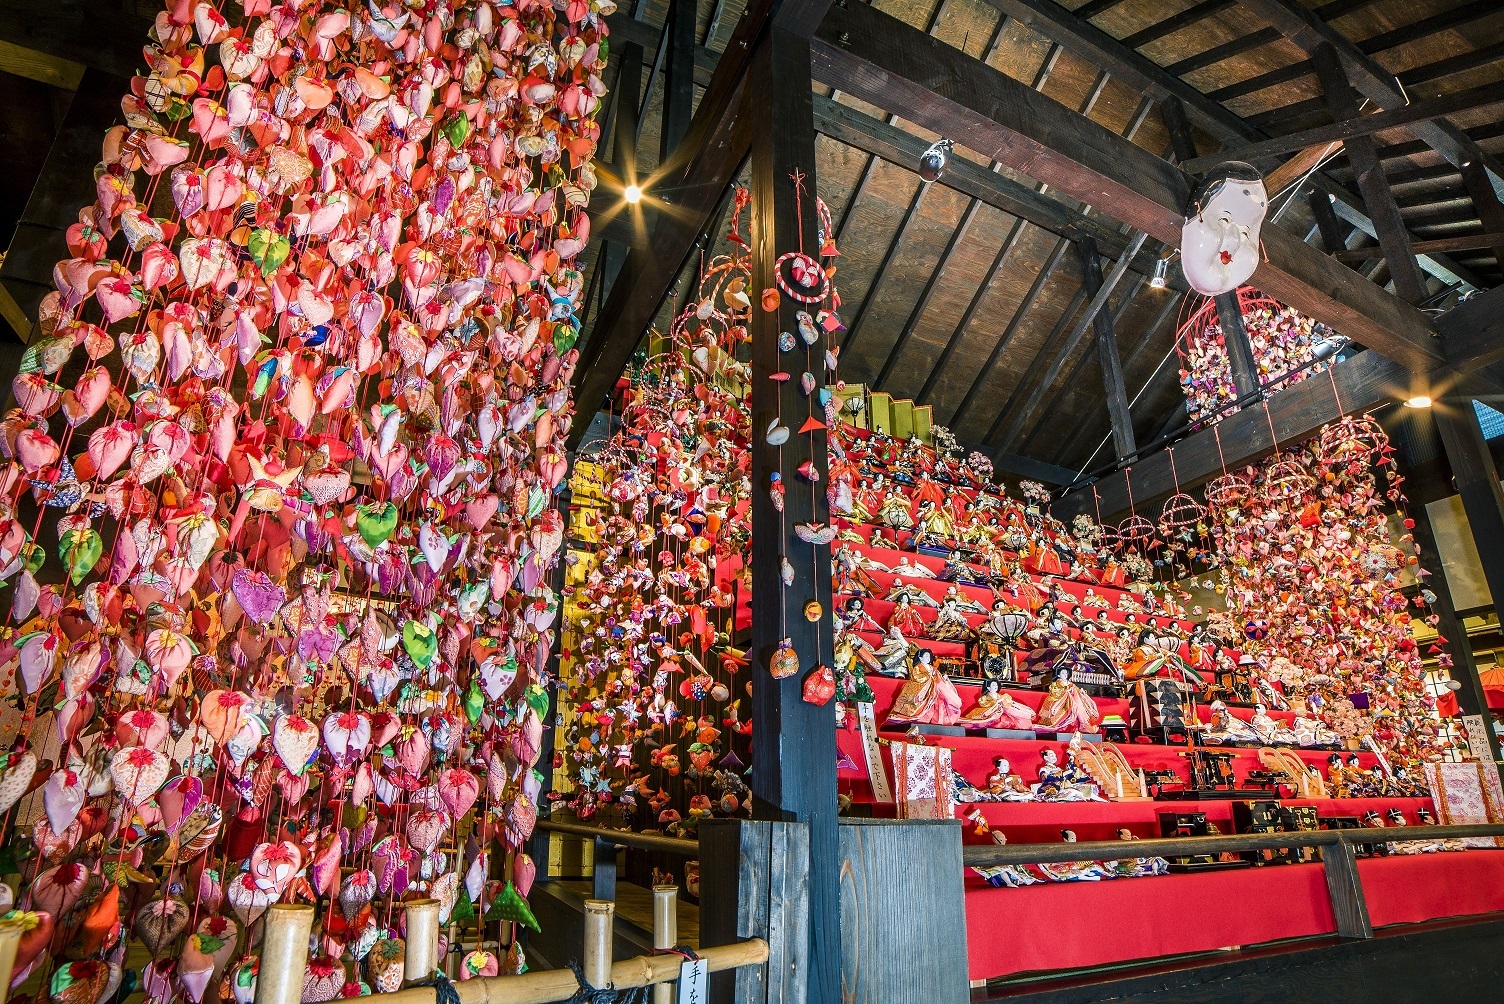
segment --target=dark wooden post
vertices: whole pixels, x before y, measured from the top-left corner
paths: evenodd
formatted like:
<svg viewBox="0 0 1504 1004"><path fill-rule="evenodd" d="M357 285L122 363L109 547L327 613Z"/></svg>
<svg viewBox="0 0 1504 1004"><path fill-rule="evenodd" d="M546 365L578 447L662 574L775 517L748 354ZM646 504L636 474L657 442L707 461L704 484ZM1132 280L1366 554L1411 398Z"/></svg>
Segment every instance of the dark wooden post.
<svg viewBox="0 0 1504 1004"><path fill-rule="evenodd" d="M807 306L783 295L779 309L766 312L759 302L761 289L773 286L777 257L800 249L818 256L814 138L809 41L774 25L755 54L748 85L748 118L753 134L751 156L753 306L751 318L752 498L752 787L754 819L797 820L808 824L809 926L808 1000L814 1004L838 1001L840 943L837 874L835 731L833 703L818 707L801 699L804 676L833 655L830 546L805 544L793 533L796 524L829 522L826 497L827 435L823 429L810 435L797 432L809 417L824 418L816 397L803 395L798 374L808 370L822 387L827 377L819 345L807 349L801 337L791 352L778 351L779 332L797 332L796 312ZM770 676L768 663L782 637L791 638L802 671L779 681ZM778 416L793 434L782 448L767 445L762 432ZM770 476L777 471L786 485L785 512L777 512L769 493ZM779 576L782 557L794 568L793 584L785 589ZM808 459L820 478L813 484L795 472ZM805 607L814 600L824 607L813 621L806 618ZM794 380L773 381L771 373L794 373ZM795 175L802 175L802 195L796 195Z"/></svg>
<svg viewBox="0 0 1504 1004"><path fill-rule="evenodd" d="M1414 255L1410 237L1378 158L1376 145L1372 136L1360 136L1345 140L1345 149L1376 232L1398 296L1412 303L1418 303L1427 296L1425 278ZM1358 117L1358 107L1356 95L1337 55L1330 45L1322 45L1312 53L1312 59L1334 120L1345 121Z"/></svg>
<svg viewBox="0 0 1504 1004"><path fill-rule="evenodd" d="M1338 935L1344 938L1363 939L1373 938L1373 931L1359 874L1353 844L1340 840L1323 848L1323 865L1330 899L1336 923Z"/></svg>
<svg viewBox="0 0 1504 1004"><path fill-rule="evenodd" d="M768 964L712 975L709 998L717 1004L797 1004L814 999L812 982L806 982L811 962L820 963L810 955L809 930L815 919L810 904L809 829L805 823L750 820L706 820L699 829L702 883L700 898L700 946L710 947L756 936L769 942ZM836 944L832 954L838 962L841 947Z"/></svg>
<svg viewBox="0 0 1504 1004"><path fill-rule="evenodd" d="M1478 423L1472 400L1447 398L1434 403L1432 411L1457 490L1461 498L1496 610L1504 597L1504 492L1501 488L1497 469ZM1453 676L1463 683L1457 697L1464 714L1480 716L1496 766L1502 761L1499 744L1493 733L1485 695L1460 619L1454 618L1453 649L1467 649L1470 655L1466 660L1456 659Z"/></svg>
<svg viewBox="0 0 1504 1004"><path fill-rule="evenodd" d="M1216 296L1215 303L1237 397L1241 399L1257 394L1261 387L1257 365L1246 330L1237 291L1233 290Z"/></svg>
<svg viewBox="0 0 1504 1004"><path fill-rule="evenodd" d="M696 38L696 4L691 0L671 0L665 25L664 96L660 142L660 160L666 160L678 147L689 127L693 110L694 88L694 54Z"/></svg>
<svg viewBox="0 0 1504 1004"><path fill-rule="evenodd" d="M969 1000L967 942L960 820L891 820L845 818L840 823L842 943L841 979L844 1004L959 1004Z"/></svg>
<svg viewBox="0 0 1504 1004"><path fill-rule="evenodd" d="M1137 451L1129 399L1126 389L1120 352L1116 341L1112 312L1103 308L1097 312L1093 320L1096 349L1104 383L1106 404L1110 419L1117 459L1131 458ZM1096 297L1103 281L1102 270L1095 240L1089 236L1077 239L1076 247L1082 263L1084 288L1088 297Z"/></svg>

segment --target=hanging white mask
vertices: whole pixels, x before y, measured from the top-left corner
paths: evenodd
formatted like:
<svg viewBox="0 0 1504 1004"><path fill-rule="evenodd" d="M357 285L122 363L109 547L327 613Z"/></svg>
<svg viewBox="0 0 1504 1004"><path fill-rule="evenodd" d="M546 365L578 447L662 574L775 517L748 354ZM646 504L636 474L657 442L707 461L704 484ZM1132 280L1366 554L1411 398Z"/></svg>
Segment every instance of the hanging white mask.
<svg viewBox="0 0 1504 1004"><path fill-rule="evenodd" d="M1182 231L1181 254L1183 271L1190 286L1204 295L1213 296L1236 289L1251 277L1259 262L1260 229L1267 210L1267 192L1258 170L1245 162L1228 161L1213 169L1188 208Z"/></svg>

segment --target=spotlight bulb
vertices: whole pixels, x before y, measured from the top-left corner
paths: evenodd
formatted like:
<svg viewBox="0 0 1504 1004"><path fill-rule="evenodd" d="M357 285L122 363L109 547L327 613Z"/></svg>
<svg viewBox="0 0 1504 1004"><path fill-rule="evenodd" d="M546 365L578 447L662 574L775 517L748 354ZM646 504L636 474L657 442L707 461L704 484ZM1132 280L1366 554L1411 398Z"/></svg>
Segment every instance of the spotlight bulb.
<svg viewBox="0 0 1504 1004"><path fill-rule="evenodd" d="M1432 399L1429 395L1414 395L1405 401L1406 406L1411 408L1420 409L1430 408L1432 405Z"/></svg>
<svg viewBox="0 0 1504 1004"><path fill-rule="evenodd" d="M1149 284L1151 288L1160 289L1166 288L1167 284L1168 262L1168 258L1161 258L1156 261L1153 277L1152 275Z"/></svg>
<svg viewBox="0 0 1504 1004"><path fill-rule="evenodd" d="M951 140L943 138L934 143L921 155L918 165L918 172L924 183L931 183L938 180L943 174L948 163L949 156L954 146Z"/></svg>
<svg viewBox="0 0 1504 1004"><path fill-rule="evenodd" d="M623 192L623 196L625 201L630 204L637 204L641 201L642 195L642 189L638 186L634 184L626 186Z"/></svg>

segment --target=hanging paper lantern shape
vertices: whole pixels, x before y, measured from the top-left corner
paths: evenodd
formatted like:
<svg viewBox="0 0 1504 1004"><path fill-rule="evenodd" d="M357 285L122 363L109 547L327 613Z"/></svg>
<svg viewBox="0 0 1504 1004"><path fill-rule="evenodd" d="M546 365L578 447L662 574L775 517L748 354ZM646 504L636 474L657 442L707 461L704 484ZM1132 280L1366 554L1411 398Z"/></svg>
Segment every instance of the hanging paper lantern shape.
<svg viewBox="0 0 1504 1004"><path fill-rule="evenodd" d="M1328 368L1337 348L1346 340L1326 326L1245 285L1237 290L1238 306L1261 388L1278 381L1280 387L1288 387ZM1239 396L1232 377L1231 365L1216 302L1207 300L1186 319L1177 333L1176 349L1180 360L1180 383L1186 398L1188 417L1193 423L1216 413L1219 419L1239 410L1232 404Z"/></svg>
<svg viewBox="0 0 1504 1004"><path fill-rule="evenodd" d="M1240 509L1247 504L1253 493L1253 487L1248 478L1235 472L1220 477L1208 483L1204 492L1209 513L1219 519L1232 512Z"/></svg>

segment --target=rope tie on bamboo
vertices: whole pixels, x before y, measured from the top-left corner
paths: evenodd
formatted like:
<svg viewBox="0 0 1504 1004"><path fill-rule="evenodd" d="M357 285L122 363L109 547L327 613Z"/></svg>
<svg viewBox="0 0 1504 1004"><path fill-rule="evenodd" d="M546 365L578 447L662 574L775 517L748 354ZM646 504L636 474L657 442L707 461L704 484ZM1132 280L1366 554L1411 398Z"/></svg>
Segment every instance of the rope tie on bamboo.
<svg viewBox="0 0 1504 1004"><path fill-rule="evenodd" d="M436 995L436 1004L461 1004L460 996L456 988L443 972L438 972L434 984Z"/></svg>
<svg viewBox="0 0 1504 1004"><path fill-rule="evenodd" d="M570 963L569 967L579 984L579 988L573 996L568 999L567 1004L649 1004L651 993L649 987L635 987L618 990L610 982L604 988L597 988L588 983L580 963Z"/></svg>

